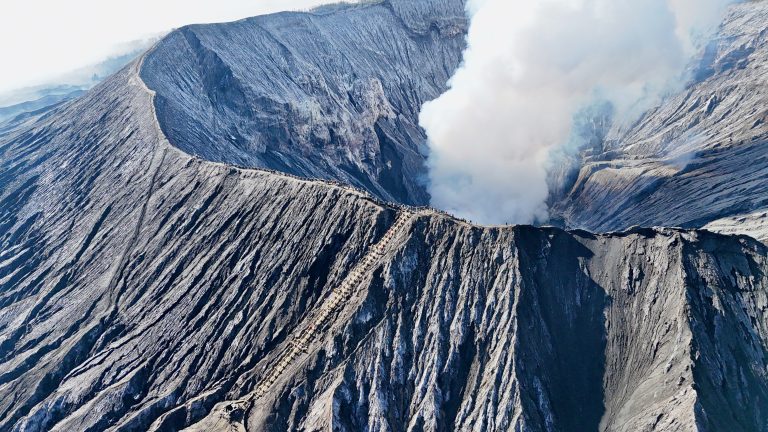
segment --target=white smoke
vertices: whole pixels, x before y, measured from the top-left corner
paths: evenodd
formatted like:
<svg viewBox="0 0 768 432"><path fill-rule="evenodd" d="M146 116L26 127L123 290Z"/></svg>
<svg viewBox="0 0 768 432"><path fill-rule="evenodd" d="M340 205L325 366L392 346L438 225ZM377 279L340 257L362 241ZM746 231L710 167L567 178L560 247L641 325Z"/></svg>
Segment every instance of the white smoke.
<svg viewBox="0 0 768 432"><path fill-rule="evenodd" d="M420 122L427 132L431 149L429 164L433 205L480 223L529 223L547 220L547 167L550 151L568 140L575 115L597 100L610 102L619 115L631 115L684 83L686 67L721 19L729 0L470 0L467 7L471 22L463 64L450 81L449 91L422 107Z"/></svg>

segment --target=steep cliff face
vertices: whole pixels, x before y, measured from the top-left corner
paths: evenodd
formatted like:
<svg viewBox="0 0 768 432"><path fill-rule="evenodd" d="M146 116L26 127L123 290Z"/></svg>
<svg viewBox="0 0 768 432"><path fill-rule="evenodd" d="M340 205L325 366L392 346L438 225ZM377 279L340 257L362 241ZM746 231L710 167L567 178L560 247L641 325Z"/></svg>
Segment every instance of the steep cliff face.
<svg viewBox="0 0 768 432"><path fill-rule="evenodd" d="M168 145L153 120L151 97L132 70L125 71L77 102L28 128L2 137L2 247L0 332L0 429L41 430L59 429L100 430L112 425L138 429L176 403L226 383L255 360L259 359L323 293L326 285L355 260L392 214L356 192L262 172L245 171L193 158Z"/></svg>
<svg viewBox="0 0 768 432"><path fill-rule="evenodd" d="M418 218L391 257L362 284L359 299L341 311L337 320L304 357L294 361L283 381L278 381L268 395L242 403L223 403L191 430L213 430L230 424L249 430L433 430L621 431L766 430L765 280L759 269L765 265L764 248L751 241L699 233L653 230L602 237L535 228L480 229L437 217ZM272 367L277 356L271 353L243 382L240 393Z"/></svg>
<svg viewBox="0 0 768 432"><path fill-rule="evenodd" d="M24 431L179 430L362 430L688 431L697 430L768 431L768 278L768 248L754 240L693 231L652 229L601 235L533 227L477 227L430 210L391 206L351 187L238 167L190 155L167 140L156 116L164 105L140 79L151 67L138 62L125 69L78 100L0 130L0 430ZM370 11L401 16L400 25L420 33L432 7L426 3L393 2L380 6L322 8L316 17ZM221 149L211 137L211 155Z"/></svg>
<svg viewBox="0 0 768 432"><path fill-rule="evenodd" d="M669 98L630 126L615 126L607 132L602 144L585 156L579 171L562 193L558 193L553 210L569 226L598 231L622 229L635 225L656 226L708 227L726 232L741 232L765 239L767 220L761 216L768 206L765 177L768 172L765 80L768 51L765 29L768 24L768 2L741 2L731 7L716 37L709 45L700 62L693 71L693 84L677 95Z"/></svg>
<svg viewBox="0 0 768 432"><path fill-rule="evenodd" d="M429 200L425 187L426 136L418 126L418 114L423 103L440 95L460 62L467 25L462 0L430 1L389 0L356 6L328 7L309 13L283 13L224 24L185 27L164 39L146 58L141 76L158 95L156 102L160 123L171 143L185 151L210 160L252 167L270 168L302 176L338 180L361 187L382 198L410 204L427 204Z"/></svg>
<svg viewBox="0 0 768 432"><path fill-rule="evenodd" d="M467 25L462 1L420 1L391 0L354 6L324 7L312 13L286 13L218 25L190 26L170 34L147 56L141 76L158 95L156 105L161 127L174 146L204 159L250 167L268 168L306 177L337 180L360 187L382 199L409 204L426 204L430 200L426 188L426 138L417 121L421 104L440 95L461 59ZM600 118L596 139L574 164L574 170L552 175L552 215L565 226L603 232L637 226L679 226L749 234L763 240L768 227L765 178L766 173L764 91L766 52L765 28L768 23L768 2L745 2L732 6L718 33L692 71L692 84L631 124L611 124Z"/></svg>
<svg viewBox="0 0 768 432"><path fill-rule="evenodd" d="M0 308L0 430L229 430L230 426L254 430L451 430L721 430L765 430L767 329L766 248L750 239L671 230L649 230L602 236L533 227L480 228L435 213L388 207L353 189L266 172L241 169L192 157L169 145L154 122L151 95L136 75L137 65L120 73L84 98L2 137ZM364 270L353 270L376 250L378 254ZM326 317L296 346L320 313ZM283 364L286 349L297 353ZM407 218L392 229L397 214Z"/></svg>

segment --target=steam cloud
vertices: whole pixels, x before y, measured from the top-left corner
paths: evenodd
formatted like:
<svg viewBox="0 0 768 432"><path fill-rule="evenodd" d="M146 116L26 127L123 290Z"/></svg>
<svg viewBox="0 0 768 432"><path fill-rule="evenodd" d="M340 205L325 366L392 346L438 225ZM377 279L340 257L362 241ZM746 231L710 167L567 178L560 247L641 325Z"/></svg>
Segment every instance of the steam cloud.
<svg viewBox="0 0 768 432"><path fill-rule="evenodd" d="M729 0L469 0L467 7L471 20L463 66L451 78L449 91L422 107L420 122L427 132L431 149L429 164L433 205L480 223L529 223L547 220L547 166L551 150L568 141L575 115L597 101L610 103L618 116L631 116L684 83L686 67L721 20Z"/></svg>

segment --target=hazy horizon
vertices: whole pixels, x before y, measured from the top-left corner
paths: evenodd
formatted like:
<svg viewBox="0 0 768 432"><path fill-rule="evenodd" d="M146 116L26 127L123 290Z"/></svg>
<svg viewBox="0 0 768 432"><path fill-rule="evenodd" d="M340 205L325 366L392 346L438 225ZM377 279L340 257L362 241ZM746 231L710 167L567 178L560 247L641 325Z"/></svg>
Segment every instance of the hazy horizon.
<svg viewBox="0 0 768 432"><path fill-rule="evenodd" d="M6 67L0 70L0 101L7 101L0 105L9 105L25 99L13 96L20 91L47 85L77 85L90 75L88 68L99 65L107 60L128 54L160 37L175 28L190 24L233 21L253 16L288 10L305 10L319 5L337 2L324 0L223 0L216 2L171 0L159 3L142 0L130 2L100 2L93 0L76 0L65 2L46 0L35 2L12 0L5 7L5 13L0 16L0 51L4 53Z"/></svg>

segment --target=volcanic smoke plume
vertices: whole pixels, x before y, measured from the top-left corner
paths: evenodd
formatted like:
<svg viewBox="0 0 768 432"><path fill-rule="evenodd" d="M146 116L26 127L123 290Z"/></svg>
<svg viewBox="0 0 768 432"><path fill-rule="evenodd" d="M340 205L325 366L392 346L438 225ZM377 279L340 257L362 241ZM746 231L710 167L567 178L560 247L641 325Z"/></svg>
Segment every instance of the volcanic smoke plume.
<svg viewBox="0 0 768 432"><path fill-rule="evenodd" d="M633 116L684 84L686 68L721 19L729 0L470 0L467 7L471 22L463 65L452 78L448 92L423 106L419 121L427 132L431 150L429 161L432 205L481 223L530 223L547 220L547 167L551 150L565 143L571 135L574 115L597 102L610 103L618 118Z"/></svg>

